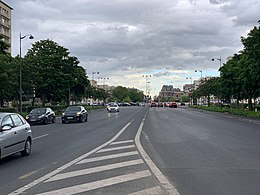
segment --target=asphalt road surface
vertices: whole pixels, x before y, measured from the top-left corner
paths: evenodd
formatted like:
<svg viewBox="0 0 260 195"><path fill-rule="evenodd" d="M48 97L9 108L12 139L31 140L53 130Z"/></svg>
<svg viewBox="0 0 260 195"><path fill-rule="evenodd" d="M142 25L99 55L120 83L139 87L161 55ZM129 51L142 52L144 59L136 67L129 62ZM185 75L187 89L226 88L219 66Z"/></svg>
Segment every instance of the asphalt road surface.
<svg viewBox="0 0 260 195"><path fill-rule="evenodd" d="M119 113L107 113L105 109L90 112L88 122L80 123L61 124L60 119L54 124L32 126L34 139L32 154L27 157L22 157L18 154L0 160L0 194L101 194L128 194L132 195L147 194L182 194L186 195L221 194L260 194L260 121L231 116L226 114L219 114L194 110L185 108L156 108L136 107L122 107Z"/></svg>

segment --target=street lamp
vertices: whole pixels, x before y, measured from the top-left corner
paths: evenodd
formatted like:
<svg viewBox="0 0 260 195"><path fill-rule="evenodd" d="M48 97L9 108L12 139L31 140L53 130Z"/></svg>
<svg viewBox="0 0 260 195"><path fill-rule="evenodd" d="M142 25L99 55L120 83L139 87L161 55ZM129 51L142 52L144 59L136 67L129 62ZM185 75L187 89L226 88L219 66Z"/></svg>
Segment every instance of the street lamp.
<svg viewBox="0 0 260 195"><path fill-rule="evenodd" d="M19 91L20 107L20 113L22 113L22 96L23 92L22 87L22 59L21 54L22 56L21 52L22 53L21 49L22 39L27 38L25 37L29 36L29 39L34 39L34 37L30 34L29 34L22 36L20 32L19 40L20 42L20 60L19 75L20 79L19 84Z"/></svg>
<svg viewBox="0 0 260 195"><path fill-rule="evenodd" d="M94 82L94 74L99 74L99 72L92 72L92 79Z"/></svg>
<svg viewBox="0 0 260 195"><path fill-rule="evenodd" d="M210 60L215 61L215 59L219 61L220 63L220 69L222 64L221 59L222 61L221 56L218 58L213 58Z"/></svg>
<svg viewBox="0 0 260 195"><path fill-rule="evenodd" d="M148 82L149 81L147 81L149 77L152 77L152 75L145 75L141 76L146 78L146 94L147 96L147 92L148 84L147 86Z"/></svg>
<svg viewBox="0 0 260 195"><path fill-rule="evenodd" d="M199 70L195 70L195 72L200 72L201 74L201 78L202 76L202 68L201 70L197 69Z"/></svg>

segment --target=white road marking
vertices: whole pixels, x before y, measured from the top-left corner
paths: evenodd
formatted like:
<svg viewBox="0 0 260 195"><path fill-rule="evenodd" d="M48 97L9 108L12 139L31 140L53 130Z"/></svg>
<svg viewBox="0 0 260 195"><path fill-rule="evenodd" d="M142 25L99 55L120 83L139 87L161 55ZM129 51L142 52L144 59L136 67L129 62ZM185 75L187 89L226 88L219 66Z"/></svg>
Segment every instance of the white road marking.
<svg viewBox="0 0 260 195"><path fill-rule="evenodd" d="M178 191L174 188L168 180L161 172L154 163L145 151L142 146L140 142L140 137L144 123L147 113L146 113L140 125L137 133L135 137L135 142L138 149L141 155L148 165L159 181L169 194L174 195L179 195Z"/></svg>
<svg viewBox="0 0 260 195"><path fill-rule="evenodd" d="M155 187L146 189L132 193L126 195L157 195L162 194L162 191L160 187L158 186Z"/></svg>
<svg viewBox="0 0 260 195"><path fill-rule="evenodd" d="M93 158L85 159L77 163L78 164L82 164L86 163L99 161L111 159L116 158L128 156L136 155L139 153L136 151L131 151L133 152L128 152L116 154L109 155L98 157Z"/></svg>
<svg viewBox="0 0 260 195"><path fill-rule="evenodd" d="M108 145L117 139L128 127L134 120L132 120L132 121L123 127L113 138L101 145L87 153L81 156L66 164L62 166L47 174L40 178L35 180L28 184L10 193L9 195L15 195L20 194L31 188L36 185L48 179L62 171L74 164L75 164L83 159L96 152L104 147Z"/></svg>
<svg viewBox="0 0 260 195"><path fill-rule="evenodd" d="M46 134L39 136L32 139L34 140L44 137L48 136L50 134Z"/></svg>
<svg viewBox="0 0 260 195"><path fill-rule="evenodd" d="M127 145L129 146L124 146L118 147L108 148L102 149L96 152L99 153L111 151L119 150L133 148L136 146L134 145Z"/></svg>
<svg viewBox="0 0 260 195"><path fill-rule="evenodd" d="M133 173L122 175L101 180L80 185L78 185L61 189L47 192L38 194L36 195L64 195L64 194L68 195L86 192L89 191L96 189L103 188L109 186L126 182L133 180L144 178L150 176L152 176L151 175L150 171L146 171L148 170L144 171L136 172Z"/></svg>
<svg viewBox="0 0 260 195"><path fill-rule="evenodd" d="M111 164L109 164L101 166L85 169L77 170L78 171L73 171L65 173L63 173L56 175L43 183L54 181L68 178L85 175L93 173L102 172L102 171L111 170L124 167L141 164L145 162L141 159L136 159L138 160L134 160L122 162Z"/></svg>
<svg viewBox="0 0 260 195"><path fill-rule="evenodd" d="M133 143L133 140L124 140L126 141L121 141L113 142L109 145L114 145L128 143Z"/></svg>

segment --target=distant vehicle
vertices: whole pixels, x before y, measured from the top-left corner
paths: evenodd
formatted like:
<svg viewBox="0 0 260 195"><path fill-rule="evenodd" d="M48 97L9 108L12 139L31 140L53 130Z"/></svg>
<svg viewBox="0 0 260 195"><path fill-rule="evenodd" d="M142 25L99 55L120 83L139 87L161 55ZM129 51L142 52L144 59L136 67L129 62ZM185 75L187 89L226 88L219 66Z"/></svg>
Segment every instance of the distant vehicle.
<svg viewBox="0 0 260 195"><path fill-rule="evenodd" d="M75 122L83 122L88 120L88 113L86 109L82 106L69 106L69 108L68 106L63 114L62 112L62 123Z"/></svg>
<svg viewBox="0 0 260 195"><path fill-rule="evenodd" d="M150 107L157 107L157 106L156 102L151 102Z"/></svg>
<svg viewBox="0 0 260 195"><path fill-rule="evenodd" d="M0 113L0 159L18 152L20 152L22 156L27 156L31 153L32 137L32 133L30 125L21 115L14 113Z"/></svg>
<svg viewBox="0 0 260 195"><path fill-rule="evenodd" d="M26 117L27 122L32 125L35 124L44 124L46 125L48 123L55 123L56 119L56 117L54 111L50 108L46 107L48 108L34 108Z"/></svg>
<svg viewBox="0 0 260 195"><path fill-rule="evenodd" d="M140 101L139 106L146 106L146 103L145 102L141 102Z"/></svg>
<svg viewBox="0 0 260 195"><path fill-rule="evenodd" d="M175 102L171 102L169 105L170 108L177 108L177 103Z"/></svg>
<svg viewBox="0 0 260 195"><path fill-rule="evenodd" d="M164 107L164 106L163 102L158 102L158 107Z"/></svg>
<svg viewBox="0 0 260 195"><path fill-rule="evenodd" d="M118 104L114 103L109 103L107 107L107 111L110 112L119 112L119 108Z"/></svg>
<svg viewBox="0 0 260 195"><path fill-rule="evenodd" d="M185 106L185 104L186 103L182 102L181 101L180 106Z"/></svg>

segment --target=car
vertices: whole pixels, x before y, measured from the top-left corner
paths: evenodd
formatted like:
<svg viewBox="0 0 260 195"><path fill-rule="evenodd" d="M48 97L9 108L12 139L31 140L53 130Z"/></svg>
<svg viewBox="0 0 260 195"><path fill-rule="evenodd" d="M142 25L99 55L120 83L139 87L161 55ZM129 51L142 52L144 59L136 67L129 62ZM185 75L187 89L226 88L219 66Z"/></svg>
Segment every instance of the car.
<svg viewBox="0 0 260 195"><path fill-rule="evenodd" d="M182 102L181 101L180 106L185 106L185 104L186 103Z"/></svg>
<svg viewBox="0 0 260 195"><path fill-rule="evenodd" d="M30 124L19 114L15 113L7 113L1 112L0 115L0 159L16 153L20 152L22 156L27 156L31 153L32 139L32 132Z"/></svg>
<svg viewBox="0 0 260 195"><path fill-rule="evenodd" d="M117 103L109 103L107 107L107 112L119 112L119 107Z"/></svg>
<svg viewBox="0 0 260 195"><path fill-rule="evenodd" d="M171 102L169 105L170 108L177 108L177 103L175 102Z"/></svg>
<svg viewBox="0 0 260 195"><path fill-rule="evenodd" d="M157 107L157 106L156 102L151 102L150 105L150 107Z"/></svg>
<svg viewBox="0 0 260 195"><path fill-rule="evenodd" d="M41 124L47 125L45 124L49 123L55 123L56 121L56 117L55 112L50 108L46 107L42 107L40 108L36 108L32 109L28 115L25 118L30 125Z"/></svg>
<svg viewBox="0 0 260 195"><path fill-rule="evenodd" d="M82 106L70 106L66 108L64 113L62 113L62 123L75 122L86 122L88 119L88 113L86 109Z"/></svg>

